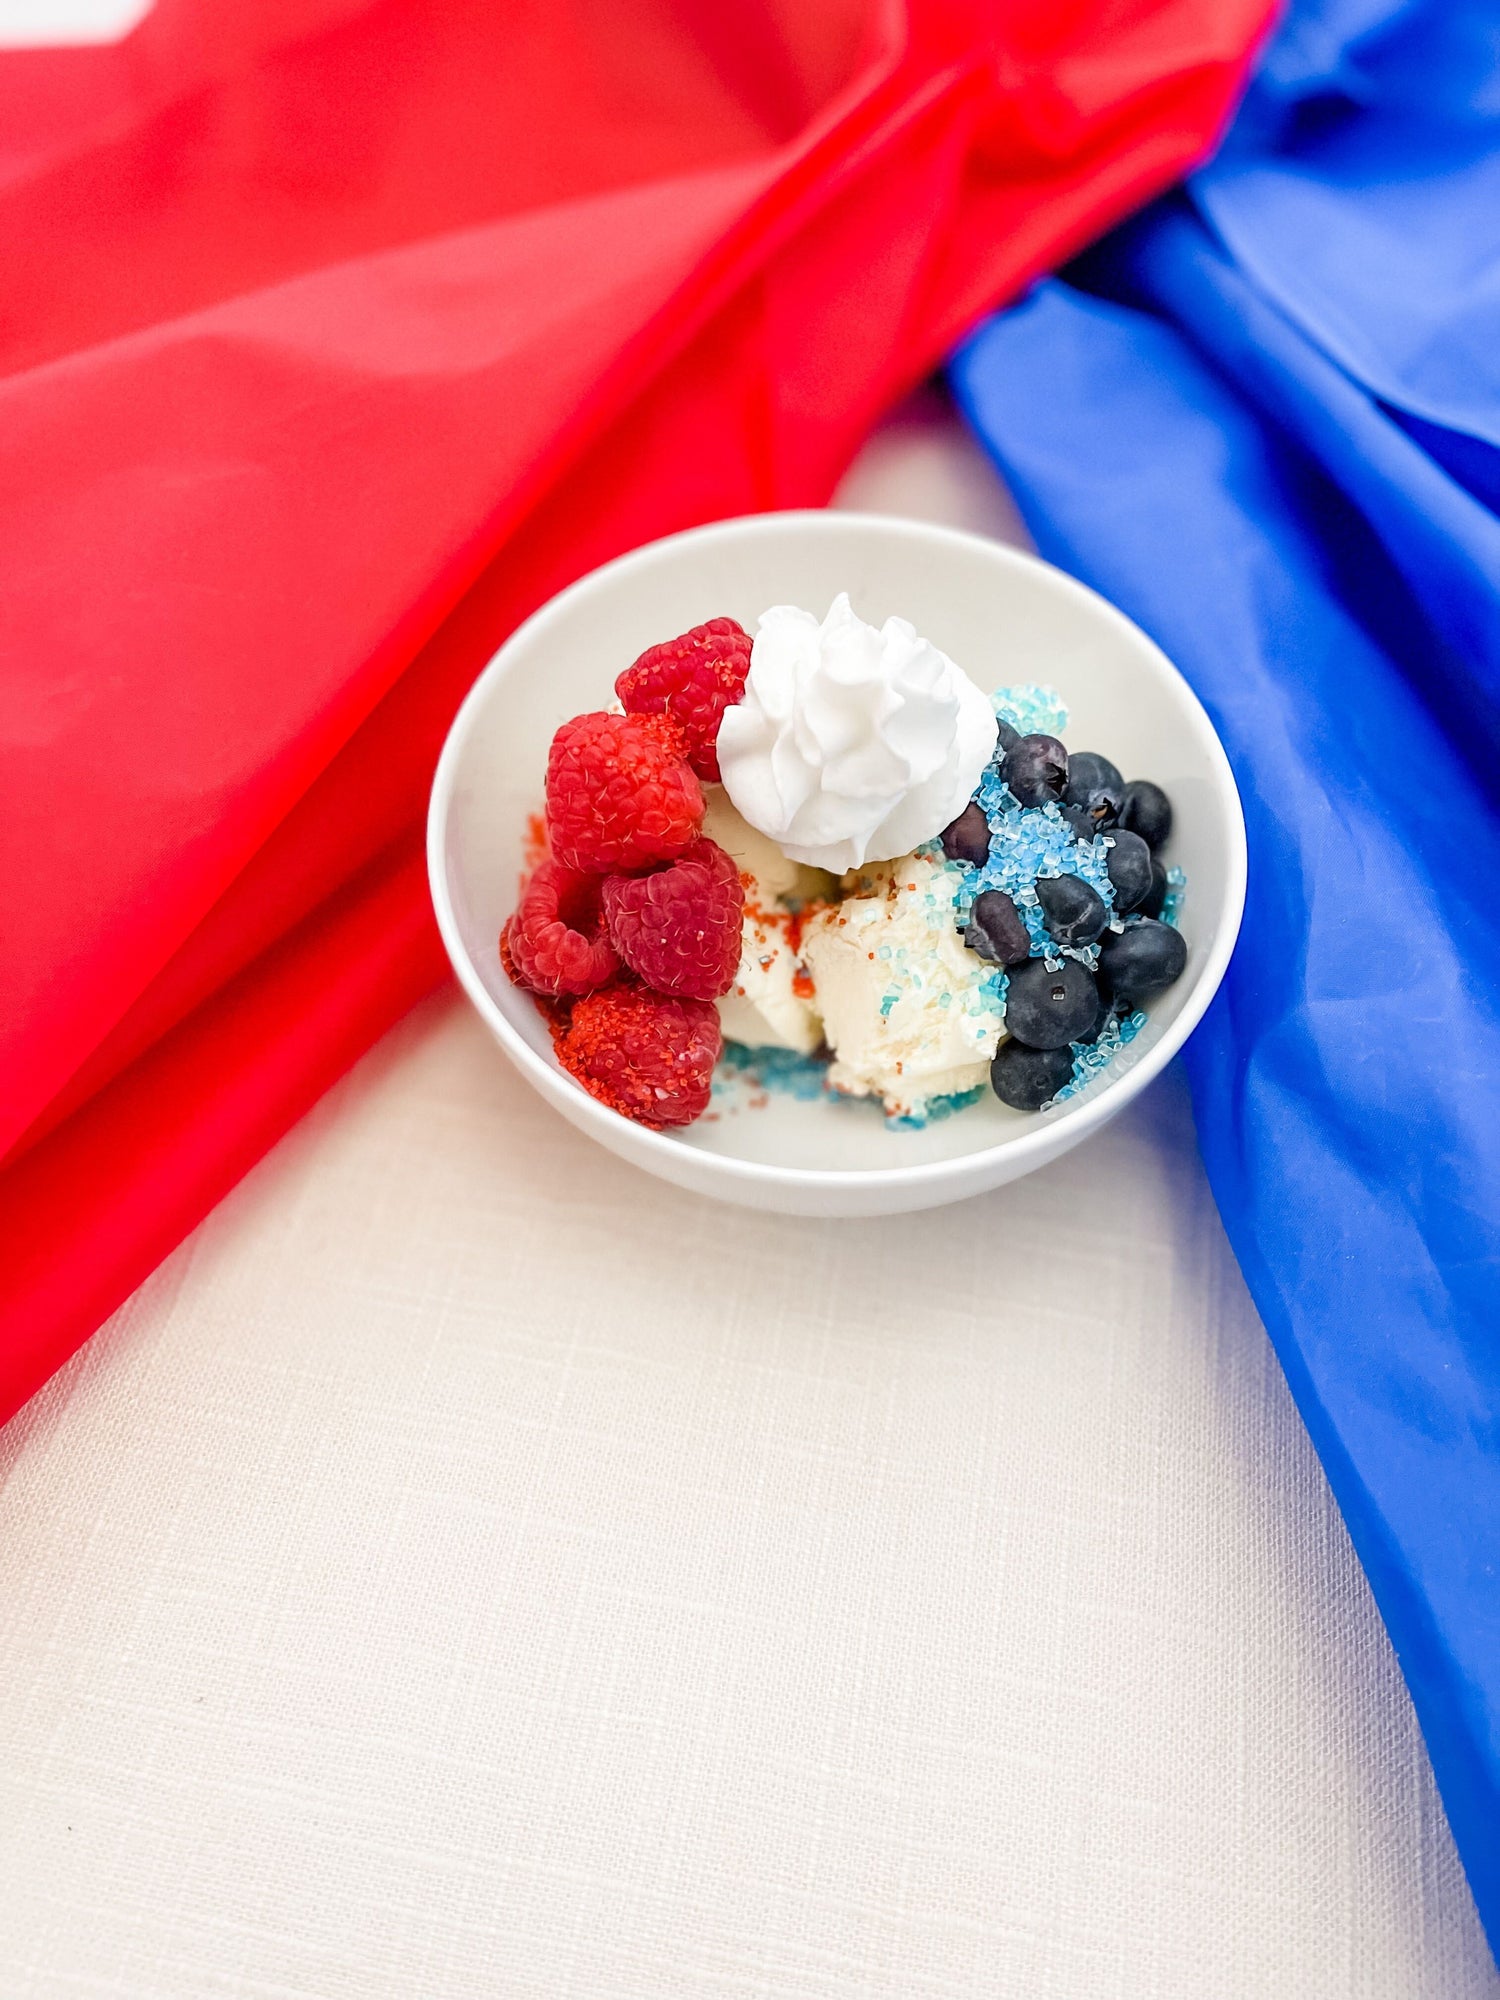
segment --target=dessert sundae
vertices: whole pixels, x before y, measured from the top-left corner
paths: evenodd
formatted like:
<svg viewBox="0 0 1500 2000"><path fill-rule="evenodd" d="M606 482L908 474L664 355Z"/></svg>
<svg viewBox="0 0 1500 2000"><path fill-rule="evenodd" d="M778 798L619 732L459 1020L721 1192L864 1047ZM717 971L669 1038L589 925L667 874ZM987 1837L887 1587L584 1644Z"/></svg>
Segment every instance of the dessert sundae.
<svg viewBox="0 0 1500 2000"><path fill-rule="evenodd" d="M585 1090L625 1117L664 1130L702 1117L729 1075L839 1102L870 1101L896 1125L921 1125L977 1102L988 1089L1015 1112L1044 1112L1106 1068L1146 1023L1142 1007L1181 976L1188 954L1175 920L1185 880L1159 858L1173 821L1169 798L1150 780L1127 781L1105 754L1065 749L1066 710L1053 690L1023 685L988 693L901 617L870 626L841 594L822 619L791 605L767 609L753 638L733 618L716 618L645 652L616 679L617 706L572 718L554 736L545 773L545 835L499 943L503 968L545 1011L559 1062Z"/></svg>

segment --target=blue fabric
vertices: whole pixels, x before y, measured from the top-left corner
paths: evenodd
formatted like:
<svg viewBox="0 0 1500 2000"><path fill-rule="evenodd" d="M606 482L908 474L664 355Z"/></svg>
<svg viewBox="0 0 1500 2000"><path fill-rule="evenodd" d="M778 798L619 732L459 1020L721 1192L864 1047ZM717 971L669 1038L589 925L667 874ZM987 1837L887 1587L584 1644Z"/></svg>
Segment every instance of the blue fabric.
<svg viewBox="0 0 1500 2000"><path fill-rule="evenodd" d="M1016 495L1042 553L1101 589L1153 634L1191 679L1222 733L1245 799L1252 865L1244 931L1224 988L1187 1052L1205 1160L1228 1231L1366 1567L1414 1698L1490 1943L1500 1940L1500 608L1500 13L1491 0L1319 0L1293 7L1217 159L1176 194L982 329L952 364L958 397Z"/></svg>

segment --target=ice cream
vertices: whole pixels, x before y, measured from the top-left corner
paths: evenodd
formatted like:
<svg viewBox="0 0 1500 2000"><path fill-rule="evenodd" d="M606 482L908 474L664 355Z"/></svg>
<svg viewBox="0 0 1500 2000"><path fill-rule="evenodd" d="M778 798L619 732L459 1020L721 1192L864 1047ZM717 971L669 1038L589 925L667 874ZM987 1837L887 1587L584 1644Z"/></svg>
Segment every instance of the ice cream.
<svg viewBox="0 0 1500 2000"><path fill-rule="evenodd" d="M717 734L717 755L728 795L743 818L795 860L838 872L907 853L938 834L966 806L995 747L998 723L988 698L962 670L904 619L891 616L879 630L858 617L841 593L821 623L811 613L783 604L761 616L742 698L725 712Z"/></svg>
<svg viewBox="0 0 1500 2000"><path fill-rule="evenodd" d="M864 871L850 894L810 919L801 944L834 1060L828 1080L834 1088L855 1096L878 1096L891 1116L924 1117L934 1101L983 1087L1001 1036L1004 1016L999 973L966 948L954 917L961 872L941 860L913 856Z"/></svg>
<svg viewBox="0 0 1500 2000"><path fill-rule="evenodd" d="M755 1047L781 1047L808 1055L822 1043L822 1025L800 955L800 936L804 917L835 889L831 876L791 860L771 841L746 823L720 788L709 787L703 832L727 851L739 866L745 895L741 957L734 988L717 1002L724 1038Z"/></svg>

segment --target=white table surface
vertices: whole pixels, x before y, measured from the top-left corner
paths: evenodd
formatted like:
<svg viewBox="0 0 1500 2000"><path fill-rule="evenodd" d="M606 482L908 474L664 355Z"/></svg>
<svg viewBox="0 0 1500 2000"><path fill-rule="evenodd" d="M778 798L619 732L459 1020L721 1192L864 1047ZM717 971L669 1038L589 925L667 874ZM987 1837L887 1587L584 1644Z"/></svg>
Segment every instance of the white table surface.
<svg viewBox="0 0 1500 2000"><path fill-rule="evenodd" d="M1388 1641L1222 1233L1197 1157L1183 1082L1172 1073L1093 1145L997 1196L893 1224L815 1224L734 1213L645 1180L567 1127L512 1073L459 1001L444 995L398 1030L273 1154L0 1439L0 2000L373 2000L537 1996L537 2000L887 2000L1500 1995ZM1007 531L1005 503L950 417L921 400L875 439L847 485L849 502Z"/></svg>

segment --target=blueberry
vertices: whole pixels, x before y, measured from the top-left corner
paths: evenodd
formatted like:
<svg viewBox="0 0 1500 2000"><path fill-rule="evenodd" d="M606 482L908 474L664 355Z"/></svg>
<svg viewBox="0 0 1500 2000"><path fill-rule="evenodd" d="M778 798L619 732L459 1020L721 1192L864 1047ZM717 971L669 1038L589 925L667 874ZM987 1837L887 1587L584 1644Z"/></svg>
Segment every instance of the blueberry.
<svg viewBox="0 0 1500 2000"><path fill-rule="evenodd" d="M1100 947L1099 980L1102 991L1119 1007L1125 1010L1166 989L1180 976L1186 964L1187 950L1182 934L1169 925L1149 919L1128 925L1122 933L1108 935Z"/></svg>
<svg viewBox="0 0 1500 2000"><path fill-rule="evenodd" d="M1135 780L1125 786L1118 821L1121 826L1140 835L1154 851L1170 835L1173 819L1171 802L1165 792L1151 781Z"/></svg>
<svg viewBox="0 0 1500 2000"><path fill-rule="evenodd" d="M1108 759L1097 753L1075 751L1068 758L1068 781L1062 797L1069 805L1087 806L1090 792L1100 788L1117 794L1123 791L1124 781L1117 767Z"/></svg>
<svg viewBox="0 0 1500 2000"><path fill-rule="evenodd" d="M1079 946L1094 943L1109 921L1108 909L1102 898L1093 887L1076 875L1065 874L1054 878L1039 878L1035 884L1036 897L1042 908L1049 933L1060 945Z"/></svg>
<svg viewBox="0 0 1500 2000"><path fill-rule="evenodd" d="M991 1085L1002 1102L1020 1111L1036 1111L1050 1102L1071 1079L1074 1061L1071 1049L1066 1045L1053 1049L1030 1048L1012 1039L1002 1044L991 1065Z"/></svg>
<svg viewBox="0 0 1500 2000"><path fill-rule="evenodd" d="M1076 960L1066 960L1056 972L1049 970L1042 958L1033 958L1010 974L1007 991L1005 1024L1011 1035L1028 1047L1042 1050L1060 1049L1092 1029L1099 1014L1099 992L1091 972Z"/></svg>
<svg viewBox="0 0 1500 2000"><path fill-rule="evenodd" d="M1058 800L1068 780L1068 758L1063 745L1055 738L1040 733L1021 737L1005 752L1000 768L1001 775L1022 807L1037 807Z"/></svg>
<svg viewBox="0 0 1500 2000"><path fill-rule="evenodd" d="M1070 803L1065 799L1059 808L1078 839L1087 840L1101 832L1112 832L1117 822L1123 795L1121 791L1105 787L1094 787L1087 794L1083 803Z"/></svg>
<svg viewBox="0 0 1500 2000"><path fill-rule="evenodd" d="M997 718L997 756L1002 757L1020 741L1020 732L1002 718Z"/></svg>
<svg viewBox="0 0 1500 2000"><path fill-rule="evenodd" d="M975 867L983 867L989 858L990 830L984 810L976 800L971 802L943 832L941 842L945 855L950 859L965 862Z"/></svg>
<svg viewBox="0 0 1500 2000"><path fill-rule="evenodd" d="M967 946L988 962L1004 966L1019 964L1030 956L1031 946L1028 930L1012 898L1001 890L985 890L976 896L964 938Z"/></svg>
<svg viewBox="0 0 1500 2000"><path fill-rule="evenodd" d="M1146 895L1137 907L1137 913L1148 918L1160 918L1164 905L1169 886L1165 867L1157 857L1152 856L1151 885Z"/></svg>
<svg viewBox="0 0 1500 2000"><path fill-rule="evenodd" d="M1138 908L1151 893L1155 864L1149 848L1141 835L1117 827L1110 835L1114 843L1107 856L1107 870L1112 887L1116 913L1122 915Z"/></svg>

